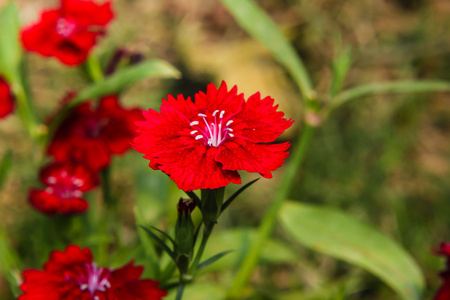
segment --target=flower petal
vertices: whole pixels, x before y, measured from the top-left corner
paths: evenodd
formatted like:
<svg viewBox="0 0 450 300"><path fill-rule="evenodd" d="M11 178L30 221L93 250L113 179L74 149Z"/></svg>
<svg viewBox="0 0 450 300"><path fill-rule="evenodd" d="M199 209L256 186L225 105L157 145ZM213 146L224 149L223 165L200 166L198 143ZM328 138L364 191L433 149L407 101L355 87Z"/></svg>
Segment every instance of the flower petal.
<svg viewBox="0 0 450 300"><path fill-rule="evenodd" d="M159 168L171 177L180 189L187 191L202 189L215 189L226 185L231 182L239 184L241 182L239 174L233 170L223 170L222 165L215 161L217 151L217 147L208 147L204 145L182 149L168 153L162 153L158 158Z"/></svg>
<svg viewBox="0 0 450 300"><path fill-rule="evenodd" d="M292 125L293 121L284 119L284 113L277 111L278 105L274 106L274 101L271 97L260 98L260 94L259 92L249 97L242 110L237 115L233 117L233 124L230 126L233 130L234 137L245 139L255 143L267 143L272 142L283 132Z"/></svg>
<svg viewBox="0 0 450 300"><path fill-rule="evenodd" d="M225 82L223 81L219 89L216 88L214 84L208 84L206 93L200 92L195 95L195 106L203 113L209 115L217 110L221 111L225 111L227 116L229 117L234 115L240 111L242 106L244 103L244 97L242 93L238 95L237 92L237 88L235 85L229 92Z"/></svg>
<svg viewBox="0 0 450 300"><path fill-rule="evenodd" d="M289 142L278 144L255 144L245 140L238 139L234 139L224 143L219 148L217 155L215 159L222 164L224 170L245 170L249 172L259 172L263 177L268 178L272 177L271 171L275 171L283 164L284 160L288 155L288 152L284 152L289 148L290 144Z"/></svg>

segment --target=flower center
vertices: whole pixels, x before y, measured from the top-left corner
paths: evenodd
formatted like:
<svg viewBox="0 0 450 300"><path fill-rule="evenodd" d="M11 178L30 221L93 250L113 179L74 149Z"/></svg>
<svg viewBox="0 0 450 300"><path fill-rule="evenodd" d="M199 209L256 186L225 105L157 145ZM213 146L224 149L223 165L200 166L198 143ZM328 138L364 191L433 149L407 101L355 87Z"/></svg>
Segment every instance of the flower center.
<svg viewBox="0 0 450 300"><path fill-rule="evenodd" d="M84 184L84 180L73 176L69 176L67 171L62 170L59 175L60 179L53 176L48 177L46 180L49 186L46 188L46 192L52 194L56 195L58 198L63 199L77 198L81 197L83 193L80 189Z"/></svg>
<svg viewBox="0 0 450 300"><path fill-rule="evenodd" d="M233 137L234 135L232 134L233 130L229 127L233 120L228 120L224 126L222 122L225 113L224 109L223 111L215 110L209 119L214 121L209 123L208 122L208 115L200 113L197 115L202 118L205 124L201 126L200 121L194 121L189 124L195 129L190 132L191 135L195 135L195 140L201 140L204 144L209 146L218 147L228 136Z"/></svg>
<svg viewBox="0 0 450 300"><path fill-rule="evenodd" d="M104 292L112 286L108 280L110 275L109 269L99 267L94 263L84 265L86 268L86 274L80 274L77 281L81 290L84 291L88 290L92 297L97 291ZM94 300L96 300L99 298L95 295Z"/></svg>
<svg viewBox="0 0 450 300"><path fill-rule="evenodd" d="M66 38L67 38L74 34L77 28L77 23L73 21L69 20L65 18L59 18L56 23L56 31L61 37Z"/></svg>

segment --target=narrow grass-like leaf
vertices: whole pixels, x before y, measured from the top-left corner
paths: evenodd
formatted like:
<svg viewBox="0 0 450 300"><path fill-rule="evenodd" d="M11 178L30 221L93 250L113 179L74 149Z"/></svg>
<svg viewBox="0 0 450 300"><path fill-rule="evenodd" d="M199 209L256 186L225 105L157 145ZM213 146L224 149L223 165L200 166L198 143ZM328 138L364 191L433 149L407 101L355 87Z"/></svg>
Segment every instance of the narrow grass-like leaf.
<svg viewBox="0 0 450 300"><path fill-rule="evenodd" d="M207 267L221 258L227 254L236 251L234 250L228 250L219 253L213 256L202 262L198 265L197 271L199 271Z"/></svg>
<svg viewBox="0 0 450 300"><path fill-rule="evenodd" d="M106 95L117 94L130 86L137 81L148 78L178 78L181 76L179 71L166 61L157 59L153 59L122 69L101 81L95 83L82 90L68 105L66 105L64 110L57 115L50 126L49 132L50 136L65 117L68 112L71 109L81 102L88 99L97 99L102 96Z"/></svg>
<svg viewBox="0 0 450 300"><path fill-rule="evenodd" d="M115 94L120 92L134 83L145 78L178 78L181 76L180 72L167 62L159 59L153 59L122 69L110 76L82 90L72 102L71 100L71 106L78 104L80 101L88 99L94 99L104 95Z"/></svg>
<svg viewBox="0 0 450 300"><path fill-rule="evenodd" d="M170 256L175 263L176 263L176 257L173 251L154 233L152 231L141 225L138 226L140 227L146 231L151 238L153 238L156 243Z"/></svg>
<svg viewBox="0 0 450 300"><path fill-rule="evenodd" d="M0 73L7 77L10 82L18 80L19 69L22 53L21 47L19 41L19 29L18 10L13 1L9 1L0 12Z"/></svg>
<svg viewBox="0 0 450 300"><path fill-rule="evenodd" d="M249 182L243 186L238 190L224 202L221 208L221 212L223 212L238 196L250 186L254 183L260 179L260 177Z"/></svg>
<svg viewBox="0 0 450 300"><path fill-rule="evenodd" d="M19 285L20 276L19 274L21 267L21 262L18 255L11 246L8 240L6 232L3 228L0 228L0 270L8 281L10 285L11 289L15 296L18 296L19 292L20 292L18 287Z"/></svg>
<svg viewBox="0 0 450 300"><path fill-rule="evenodd" d="M176 242L165 232L153 226L151 226L152 228L153 229L159 232L163 235L168 239L169 239L174 246L176 245Z"/></svg>
<svg viewBox="0 0 450 300"><path fill-rule="evenodd" d="M139 239L142 246L144 250L146 255L146 259L150 262L150 265L152 269L151 271L157 276L153 277L155 278L159 277L160 271L160 267L156 253L156 251L153 243L151 238L143 231L138 230L138 233ZM144 223L143 218L139 211L138 207L134 207L134 212L135 218L137 223Z"/></svg>
<svg viewBox="0 0 450 300"><path fill-rule="evenodd" d="M265 45L284 68L288 71L295 81L300 89L303 96L306 100L310 100L314 98L314 94L309 75L301 59L298 55L295 50L277 26L266 13L251 0L220 0L235 18L240 25L253 37Z"/></svg>
<svg viewBox="0 0 450 300"><path fill-rule="evenodd" d="M0 163L0 190L1 190L5 181L7 177L8 172L12 164L12 153L11 151L7 151L4 155Z"/></svg>
<svg viewBox="0 0 450 300"><path fill-rule="evenodd" d="M333 209L324 207L288 202L283 205L279 215L281 223L288 233L297 241L315 250L343 260L361 267L375 275L386 283L404 299L413 300L421 299L424 288L424 278L419 268L409 254L394 241L368 225L348 215Z"/></svg>
<svg viewBox="0 0 450 300"><path fill-rule="evenodd" d="M434 81L402 81L381 83L367 84L347 89L336 96L326 109L325 114L326 114L345 103L364 97L378 94L397 93L407 93L430 92L450 92L450 82L436 80Z"/></svg>

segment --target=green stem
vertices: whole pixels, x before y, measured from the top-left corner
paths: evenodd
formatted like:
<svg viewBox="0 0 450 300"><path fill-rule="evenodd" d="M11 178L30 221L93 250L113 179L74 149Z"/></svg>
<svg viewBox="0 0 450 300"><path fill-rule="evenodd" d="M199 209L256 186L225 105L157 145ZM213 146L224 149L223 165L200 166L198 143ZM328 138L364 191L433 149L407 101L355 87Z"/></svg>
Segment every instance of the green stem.
<svg viewBox="0 0 450 300"><path fill-rule="evenodd" d="M101 68L100 64L96 56L92 54L87 58L85 65L88 74L92 82L99 82L103 80L104 78L103 72Z"/></svg>
<svg viewBox="0 0 450 300"><path fill-rule="evenodd" d="M35 114L28 97L22 85L17 82L12 84L12 88L17 102L17 112L19 117L24 125L26 130L30 136L34 141L38 141L40 136L40 129L39 131L40 126L37 121Z"/></svg>
<svg viewBox="0 0 450 300"><path fill-rule="evenodd" d="M305 155L314 132L314 127L308 124L305 124L301 136L296 144L288 166L281 181L281 185L277 191L259 228L257 237L243 261L243 263L235 277L235 279L229 291L228 296L235 299L240 298L241 291L247 283L259 259L261 250L272 231L278 213L284 201L287 197L293 185L293 183L304 159Z"/></svg>
<svg viewBox="0 0 450 300"><path fill-rule="evenodd" d="M211 234L215 224L214 223L210 223L210 224L205 225L203 232L202 240L199 248L196 254L195 258L191 267L192 273L195 273L196 270L203 254L208 240Z"/></svg>
<svg viewBox="0 0 450 300"><path fill-rule="evenodd" d="M112 167L108 166L101 170L100 175L101 173L102 186L103 200L105 205L111 208L115 209L117 205L115 198L112 196L111 191L110 177L111 169L111 168Z"/></svg>

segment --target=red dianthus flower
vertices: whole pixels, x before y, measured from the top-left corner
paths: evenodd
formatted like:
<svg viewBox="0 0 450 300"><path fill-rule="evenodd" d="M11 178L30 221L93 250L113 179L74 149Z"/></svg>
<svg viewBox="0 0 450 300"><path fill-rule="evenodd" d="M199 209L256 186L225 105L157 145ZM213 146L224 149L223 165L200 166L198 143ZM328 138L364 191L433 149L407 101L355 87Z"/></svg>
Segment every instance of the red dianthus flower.
<svg viewBox="0 0 450 300"><path fill-rule="evenodd" d="M267 144L273 141L291 125L294 121L283 119L284 114L278 111L273 99L269 97L261 99L259 93L254 94L245 101L242 93L238 95L236 86L229 91L224 81L218 90L212 83L207 86L207 93L200 92L195 95L195 102L180 95L176 98L170 95L167 100L163 100L160 113L153 110L143 111L145 121L137 122L139 135L133 141L133 146L137 151L145 154L143 158L150 159L150 167L161 170L170 176L180 189L187 191L199 189L213 189L225 186L231 182L236 183L241 183L240 177L237 170L260 173L263 177L272 178L271 172L279 168L288 154L286 151L290 144L287 142L279 144Z"/></svg>
<svg viewBox="0 0 450 300"><path fill-rule="evenodd" d="M131 109L126 109L120 106L116 96L108 96L101 99L97 109L92 109L92 102L85 102L77 106L62 123L56 132L48 148L48 154L52 155L57 161L71 161L82 162L89 166L92 170L98 170L107 166L110 162L111 154L122 154L131 148L130 143L132 139L136 134L136 126L134 123L143 119L139 109L135 108Z"/></svg>
<svg viewBox="0 0 450 300"><path fill-rule="evenodd" d="M436 295L434 299L435 300L449 300L450 298L450 242L445 242L447 243L442 243L440 244L440 248L441 249L433 251L438 255L445 256L446 258L446 268L444 271L440 272L440 277L442 278L443 282Z"/></svg>
<svg viewBox="0 0 450 300"><path fill-rule="evenodd" d="M11 113L12 113L15 107L15 101L13 96L9 85L5 80L4 78L0 76L0 118L3 118L7 116Z"/></svg>
<svg viewBox="0 0 450 300"><path fill-rule="evenodd" d="M91 49L96 43L97 38L105 33L105 27L114 16L109 1L99 5L92 1L80 0L61 0L61 7L43 11L39 22L24 29L21 34L21 39L24 47L27 51L36 52L47 57L55 57L65 64L73 66L82 63L87 57Z"/></svg>
<svg viewBox="0 0 450 300"><path fill-rule="evenodd" d="M37 209L48 214L60 213L64 214L79 213L84 211L88 208L88 204L85 200L81 198L83 194L98 185L99 181L98 176L85 166L80 164L66 163L53 163L43 168L40 172L40 180L47 187L43 190L31 188L29 195L29 202Z"/></svg>
<svg viewBox="0 0 450 300"><path fill-rule="evenodd" d="M58 251L53 251L48 262L44 266L44 270L27 270L23 272L24 282L19 288L25 293L19 297L18 300L36 300L40 299L51 300L159 300L168 293L158 288L158 282L148 279L139 279L143 271L143 267L138 266L134 266L132 262L118 269L114 270L97 266L93 260L91 252L88 248L82 249L74 245L69 245L64 252Z"/></svg>

